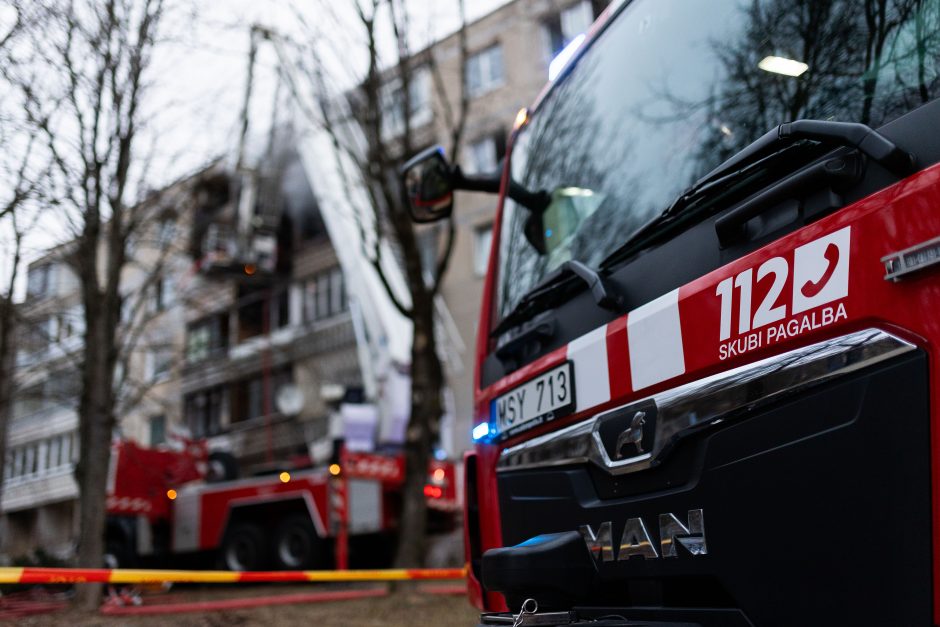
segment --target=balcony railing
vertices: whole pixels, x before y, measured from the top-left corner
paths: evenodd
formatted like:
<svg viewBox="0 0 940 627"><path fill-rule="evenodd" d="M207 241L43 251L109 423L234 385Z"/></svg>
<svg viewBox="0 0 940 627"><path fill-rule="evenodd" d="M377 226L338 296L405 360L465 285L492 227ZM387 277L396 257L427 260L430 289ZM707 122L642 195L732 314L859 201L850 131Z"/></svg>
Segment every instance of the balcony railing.
<svg viewBox="0 0 940 627"><path fill-rule="evenodd" d="M273 331L270 336L258 336L229 349L226 353L210 359L184 363L182 385L184 394L233 381L257 373L260 366L259 355L265 350L271 350L271 367L275 368L309 356L355 346L355 337L350 314L345 312L330 318L318 321L289 326Z"/></svg>

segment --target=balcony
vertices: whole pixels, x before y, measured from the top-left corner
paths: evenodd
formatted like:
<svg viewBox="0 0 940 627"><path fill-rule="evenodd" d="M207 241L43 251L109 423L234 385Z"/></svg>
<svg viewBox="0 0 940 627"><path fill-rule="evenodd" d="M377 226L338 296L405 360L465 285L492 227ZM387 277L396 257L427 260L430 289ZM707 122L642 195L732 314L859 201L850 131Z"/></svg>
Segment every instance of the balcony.
<svg viewBox="0 0 940 627"><path fill-rule="evenodd" d="M76 430L78 426L78 416L74 405L60 404L53 404L33 412L14 416L9 425L8 444L9 448Z"/></svg>
<svg viewBox="0 0 940 627"><path fill-rule="evenodd" d="M72 463L57 468L9 479L4 482L2 509L4 513L34 508L54 503L78 498L79 492L74 476Z"/></svg>
<svg viewBox="0 0 940 627"><path fill-rule="evenodd" d="M351 317L348 311L323 320L285 327L274 331L268 336L259 335L243 341L227 350L217 350L212 358L188 363L184 366L181 387L184 394L220 385L246 377L258 372L263 351L270 351L269 367L276 368L291 364L297 360L324 353L355 346L355 336Z"/></svg>
<svg viewBox="0 0 940 627"><path fill-rule="evenodd" d="M266 462L269 443L274 459L284 461L289 455L297 453L309 443L327 437L327 420L299 421L292 417L275 414L270 416L262 416L233 424L224 433L209 439L210 447L217 445L232 452L240 461L244 465L262 464Z"/></svg>

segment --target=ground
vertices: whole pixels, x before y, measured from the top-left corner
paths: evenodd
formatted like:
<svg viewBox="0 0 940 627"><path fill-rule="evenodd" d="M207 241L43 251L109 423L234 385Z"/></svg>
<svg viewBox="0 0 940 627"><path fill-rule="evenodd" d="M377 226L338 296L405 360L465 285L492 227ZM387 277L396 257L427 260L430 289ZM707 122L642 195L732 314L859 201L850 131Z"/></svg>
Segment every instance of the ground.
<svg viewBox="0 0 940 627"><path fill-rule="evenodd" d="M470 606L465 596L439 595L403 590L387 596L357 600L273 606L237 610L149 616L106 616L83 614L68 610L50 614L19 618L15 624L33 627L64 625L71 627L121 627L126 626L155 627L165 625L176 627L231 627L299 625L321 627L392 627L444 625L451 627L471 627L477 624L478 612ZM146 605L168 602L195 601L234 598L260 597L279 594L294 594L326 589L321 586L253 586L245 588L199 588L175 591L161 598L145 599Z"/></svg>

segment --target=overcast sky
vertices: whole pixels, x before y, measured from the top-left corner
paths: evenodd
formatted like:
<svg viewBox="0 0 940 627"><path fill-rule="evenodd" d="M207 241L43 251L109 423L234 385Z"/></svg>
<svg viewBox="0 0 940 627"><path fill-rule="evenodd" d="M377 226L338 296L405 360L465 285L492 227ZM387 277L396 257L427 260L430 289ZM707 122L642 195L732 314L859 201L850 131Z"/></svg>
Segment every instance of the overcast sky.
<svg viewBox="0 0 940 627"><path fill-rule="evenodd" d="M214 155L233 150L236 142L246 74L250 25L260 23L292 38L302 38L310 32L298 24L294 7L298 7L312 28L320 29L334 40L329 47L343 51L343 66L325 69L335 75L347 76L364 71L365 53L352 9L354 0L297 1L293 4L283 0L226 0L199 4L198 18L182 35L180 42L167 47L156 61L154 77L163 83L156 86L155 100L161 103L156 109L164 111L155 122L166 145L167 176L162 182L173 179L194 169ZM415 50L452 32L460 26L456 0L412 0L409 5ZM254 136L263 135L271 120L277 61L271 47L262 45L258 55L251 108L251 129ZM508 0L472 0L467 3L467 18L471 21L504 4ZM394 53L394 45L389 36L381 43L389 59ZM329 6L333 16L323 15L323 6ZM344 22L340 29L332 26L338 21Z"/></svg>
<svg viewBox="0 0 940 627"><path fill-rule="evenodd" d="M154 55L146 107L147 133L139 147L152 143L155 148L148 187L159 187L195 171L215 157L235 154L245 84L251 24L261 24L294 39L310 39L310 30L322 32L326 48L341 51L342 60L324 69L336 77L350 77L363 72L366 55L355 19L353 0L217 0L209 1L169 0L178 6L191 7L168 15L164 23L167 40ZM414 50L457 30L460 23L456 0L409 0L408 4ZM278 62L271 47L262 45L258 55L250 113L250 135L257 139L264 137L271 122ZM30 237L26 262L57 242L64 229L50 225ZM467 0L467 20L472 21L501 6L509 0ZM4 0L0 0L0 37L6 30L4 23L12 17ZM389 58L395 51L389 28L381 47ZM0 279L8 273L8 259L0 254ZM0 226L0 247L5 244L6 235ZM17 293L21 298L26 283L22 281ZM307 24L300 25L298 11ZM285 112L278 112L283 123Z"/></svg>

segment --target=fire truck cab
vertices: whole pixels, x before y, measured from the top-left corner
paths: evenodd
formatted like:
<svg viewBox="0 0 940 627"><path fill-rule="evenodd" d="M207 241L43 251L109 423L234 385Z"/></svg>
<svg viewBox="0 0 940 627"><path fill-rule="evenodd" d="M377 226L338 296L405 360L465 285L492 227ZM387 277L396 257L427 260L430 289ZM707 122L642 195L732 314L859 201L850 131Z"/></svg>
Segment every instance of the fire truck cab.
<svg viewBox="0 0 940 627"><path fill-rule="evenodd" d="M483 612L481 624L598 625L940 625L940 316L940 1L635 0L614 2L596 24L552 65L553 79L533 106L519 114L500 181L469 179L436 151L421 153L402 172L416 220L448 216L456 188L501 192L481 312L476 367L474 449L465 459L465 526L470 598Z"/></svg>

